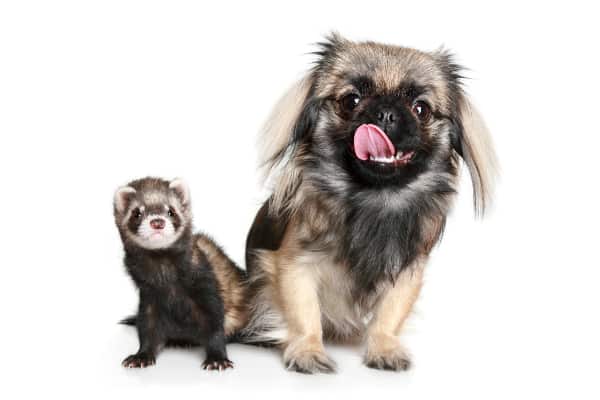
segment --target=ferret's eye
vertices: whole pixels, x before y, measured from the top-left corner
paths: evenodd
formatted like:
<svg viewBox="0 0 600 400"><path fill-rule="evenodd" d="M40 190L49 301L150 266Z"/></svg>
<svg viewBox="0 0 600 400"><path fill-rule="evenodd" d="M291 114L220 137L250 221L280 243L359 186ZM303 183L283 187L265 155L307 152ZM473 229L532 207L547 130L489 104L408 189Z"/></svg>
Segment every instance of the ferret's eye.
<svg viewBox="0 0 600 400"><path fill-rule="evenodd" d="M412 111L417 117L421 122L427 122L431 116L431 109L428 104L423 101L417 101L413 104Z"/></svg>
<svg viewBox="0 0 600 400"><path fill-rule="evenodd" d="M133 212L132 214L135 219L137 219L141 218L142 214L140 210L136 208Z"/></svg>
<svg viewBox="0 0 600 400"><path fill-rule="evenodd" d="M169 208L168 212L167 213L169 217L173 217L175 214L174 210L172 209L174 208Z"/></svg>
<svg viewBox="0 0 600 400"><path fill-rule="evenodd" d="M359 95L355 93L352 93L345 96L340 99L340 105L343 111L348 112L349 112L353 111L356 106L360 103L361 99Z"/></svg>

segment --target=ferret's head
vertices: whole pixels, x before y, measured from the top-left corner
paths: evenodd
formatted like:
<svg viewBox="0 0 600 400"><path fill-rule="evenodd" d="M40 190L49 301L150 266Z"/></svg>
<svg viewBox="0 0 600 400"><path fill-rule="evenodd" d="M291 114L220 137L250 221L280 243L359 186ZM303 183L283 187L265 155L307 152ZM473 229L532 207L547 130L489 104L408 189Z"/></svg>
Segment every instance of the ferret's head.
<svg viewBox="0 0 600 400"><path fill-rule="evenodd" d="M157 178L145 178L133 181L117 190L114 197L114 212L116 224L124 242L131 242L140 247L153 250L169 248L180 238L185 231L191 228L191 214L189 190L182 180L176 179L169 181Z"/></svg>

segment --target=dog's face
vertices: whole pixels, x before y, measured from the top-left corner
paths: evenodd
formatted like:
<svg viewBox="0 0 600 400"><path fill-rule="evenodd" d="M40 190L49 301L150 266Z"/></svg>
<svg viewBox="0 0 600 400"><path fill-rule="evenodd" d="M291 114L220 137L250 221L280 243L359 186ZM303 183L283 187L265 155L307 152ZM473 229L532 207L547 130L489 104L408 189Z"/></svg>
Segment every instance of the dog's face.
<svg viewBox="0 0 600 400"><path fill-rule="evenodd" d="M285 165L274 192L273 208L288 207L287 200L302 181L311 180L315 189L348 198L362 193L361 197L370 200L380 198L386 203L390 195L397 199L399 193L408 187L408 192L426 197L431 193L453 192L459 157L463 158L469 170L473 184L475 209L478 214L483 213L492 188L495 174L495 156L485 125L461 88L460 66L454 63L451 55L444 51L428 52L371 42L353 42L332 34L321 46L316 64L307 77L290 89L277 105L264 133L264 159L269 171L273 171L275 165Z"/></svg>
<svg viewBox="0 0 600 400"><path fill-rule="evenodd" d="M409 182L438 163L447 162L451 156L456 134L457 106L459 99L457 69L444 54L434 55L411 49L372 43L356 43L343 40L336 40L326 45L314 73L313 93L309 100L317 104L315 129L313 133L316 152L323 151L325 157L333 156L352 178L366 185L395 185ZM331 153L325 154L327 148Z"/></svg>

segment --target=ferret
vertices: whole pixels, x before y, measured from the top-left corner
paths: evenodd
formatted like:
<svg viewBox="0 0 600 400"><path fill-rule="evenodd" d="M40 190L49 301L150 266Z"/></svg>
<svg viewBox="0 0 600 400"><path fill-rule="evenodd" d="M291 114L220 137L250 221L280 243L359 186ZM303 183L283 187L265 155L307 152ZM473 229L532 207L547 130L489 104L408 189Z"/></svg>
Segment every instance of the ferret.
<svg viewBox="0 0 600 400"><path fill-rule="evenodd" d="M117 190L114 196L114 216L123 244L125 253L124 262L127 271L139 290L139 308L136 316L125 319L123 323L137 326L140 345L138 352L125 358L121 365L130 368L142 368L155 364L157 354L165 345L172 344L205 345L206 357L202 368L223 370L234 366L226 354L226 341L244 326L247 321L245 272L239 268L214 241L204 234L192 234L192 216L189 189L181 179L175 179L170 181L150 177L133 181Z"/></svg>

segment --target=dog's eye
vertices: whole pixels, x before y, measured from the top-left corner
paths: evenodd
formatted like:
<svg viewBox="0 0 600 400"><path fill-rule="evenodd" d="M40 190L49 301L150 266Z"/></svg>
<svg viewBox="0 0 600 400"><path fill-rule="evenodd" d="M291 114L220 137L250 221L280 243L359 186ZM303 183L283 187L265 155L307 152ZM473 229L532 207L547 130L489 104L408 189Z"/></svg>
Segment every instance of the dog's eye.
<svg viewBox="0 0 600 400"><path fill-rule="evenodd" d="M346 112L351 112L359 103L361 99L359 95L354 93L352 93L343 97L340 101L341 108Z"/></svg>
<svg viewBox="0 0 600 400"><path fill-rule="evenodd" d="M431 109L428 104L423 101L416 101L412 107L412 111L417 117L421 122L427 122L429 119L431 115Z"/></svg>

